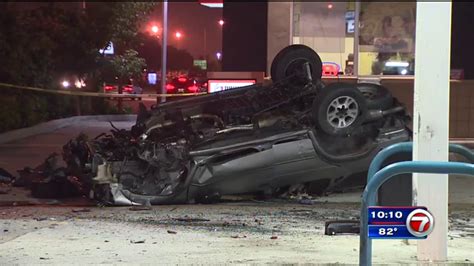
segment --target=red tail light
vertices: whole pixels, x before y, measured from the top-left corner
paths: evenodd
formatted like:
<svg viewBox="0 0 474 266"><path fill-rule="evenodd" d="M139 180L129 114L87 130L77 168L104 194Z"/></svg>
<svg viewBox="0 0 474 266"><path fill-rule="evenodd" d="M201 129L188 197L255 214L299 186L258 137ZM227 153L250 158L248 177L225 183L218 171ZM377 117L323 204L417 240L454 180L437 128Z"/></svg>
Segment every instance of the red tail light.
<svg viewBox="0 0 474 266"><path fill-rule="evenodd" d="M178 81L181 82L186 82L187 80L187 78L183 77L178 78Z"/></svg>
<svg viewBox="0 0 474 266"><path fill-rule="evenodd" d="M114 86L113 86L108 85L104 86L105 91L109 91L114 90Z"/></svg>
<svg viewBox="0 0 474 266"><path fill-rule="evenodd" d="M166 90L169 91L171 91L175 89L175 86L171 84L167 84L166 86Z"/></svg>
<svg viewBox="0 0 474 266"><path fill-rule="evenodd" d="M190 86L188 87L188 91L194 93L199 91L199 87L195 85Z"/></svg>

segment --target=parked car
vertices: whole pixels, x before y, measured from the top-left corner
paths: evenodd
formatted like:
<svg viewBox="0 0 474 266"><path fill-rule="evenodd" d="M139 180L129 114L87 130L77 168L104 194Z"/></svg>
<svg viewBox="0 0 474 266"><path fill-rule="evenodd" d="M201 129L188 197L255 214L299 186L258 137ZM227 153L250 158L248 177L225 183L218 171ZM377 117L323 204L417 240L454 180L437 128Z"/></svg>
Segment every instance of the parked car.
<svg viewBox="0 0 474 266"><path fill-rule="evenodd" d="M129 84L122 86L122 94L128 94L137 95L142 94L143 90L140 86ZM103 87L103 92L108 93L113 93L117 94L119 93L118 89L118 85L108 84L104 84ZM141 98L139 97L138 99L140 100ZM131 98L134 99L136 98Z"/></svg>
<svg viewBox="0 0 474 266"><path fill-rule="evenodd" d="M197 93L206 91L203 87L203 82L195 78L190 77L182 75L183 76L176 77L166 84L166 89L168 94L193 93Z"/></svg>
<svg viewBox="0 0 474 266"><path fill-rule="evenodd" d="M108 84L104 84L103 87L103 92L108 93L118 93L118 86L116 85Z"/></svg>
<svg viewBox="0 0 474 266"><path fill-rule="evenodd" d="M322 65L318 54L307 46L293 45L284 49L275 57L271 69L273 84L265 86L260 84L167 102L148 111L142 104L136 123L130 131L114 130L112 135L96 139L82 150L87 153L83 160L67 160L84 166L83 171L93 177L95 197L114 205L147 204L169 204L211 200L224 195L275 190L297 184L306 184L321 180L329 180L329 186L334 186L349 176L367 171L372 158L382 149L392 144L410 140L411 134L406 125L410 120L405 108L394 99L386 88L373 84L356 85L344 83L325 84L321 81Z"/></svg>

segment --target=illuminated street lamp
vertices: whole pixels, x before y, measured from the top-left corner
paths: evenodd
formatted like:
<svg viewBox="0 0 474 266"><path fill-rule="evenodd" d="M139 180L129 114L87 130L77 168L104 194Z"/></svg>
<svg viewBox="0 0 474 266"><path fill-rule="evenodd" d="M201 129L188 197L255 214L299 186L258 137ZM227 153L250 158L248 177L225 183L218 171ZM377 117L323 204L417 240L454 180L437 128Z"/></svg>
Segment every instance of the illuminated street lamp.
<svg viewBox="0 0 474 266"><path fill-rule="evenodd" d="M222 56L222 55L219 51L218 53L217 51L216 56L219 61L220 59Z"/></svg>
<svg viewBox="0 0 474 266"><path fill-rule="evenodd" d="M175 48L180 49L180 41L183 36L183 35L180 31L176 31L178 32L175 32L176 41L177 47Z"/></svg>
<svg viewBox="0 0 474 266"><path fill-rule="evenodd" d="M159 32L159 27L155 25L154 24L151 28L151 31L156 34L157 33Z"/></svg>
<svg viewBox="0 0 474 266"><path fill-rule="evenodd" d="M68 88L70 85L69 81L65 80L61 82L61 83L64 88Z"/></svg>
<svg viewBox="0 0 474 266"><path fill-rule="evenodd" d="M220 19L218 22L220 26L223 26L224 24L224 20Z"/></svg>

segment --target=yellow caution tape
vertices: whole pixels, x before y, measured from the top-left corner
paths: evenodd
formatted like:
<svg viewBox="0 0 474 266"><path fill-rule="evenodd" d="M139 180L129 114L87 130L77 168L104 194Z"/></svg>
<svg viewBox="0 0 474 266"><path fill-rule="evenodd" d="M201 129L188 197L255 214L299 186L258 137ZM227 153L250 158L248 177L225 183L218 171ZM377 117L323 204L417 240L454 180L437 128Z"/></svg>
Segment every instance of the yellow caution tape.
<svg viewBox="0 0 474 266"><path fill-rule="evenodd" d="M194 96L207 94L206 92L196 93L169 94L128 94L104 93L86 92L66 90L53 90L33 87L23 86L11 84L4 83L0 83L0 87L6 87L22 89L27 90L47 93L67 95L80 96L98 97L119 98L135 98L158 97L173 97Z"/></svg>

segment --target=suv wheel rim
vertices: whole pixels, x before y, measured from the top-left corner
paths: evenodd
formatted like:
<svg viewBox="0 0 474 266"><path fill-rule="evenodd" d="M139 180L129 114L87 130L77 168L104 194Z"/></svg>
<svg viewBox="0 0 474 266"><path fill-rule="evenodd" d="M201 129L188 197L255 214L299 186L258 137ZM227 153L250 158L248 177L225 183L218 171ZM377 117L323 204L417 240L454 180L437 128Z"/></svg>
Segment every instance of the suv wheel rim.
<svg viewBox="0 0 474 266"><path fill-rule="evenodd" d="M341 128L346 128L354 122L358 116L359 112L359 107L355 99L349 96L340 96L333 100L328 107L327 112L327 120L332 127L340 129Z"/></svg>

